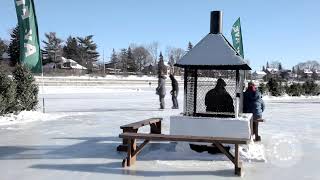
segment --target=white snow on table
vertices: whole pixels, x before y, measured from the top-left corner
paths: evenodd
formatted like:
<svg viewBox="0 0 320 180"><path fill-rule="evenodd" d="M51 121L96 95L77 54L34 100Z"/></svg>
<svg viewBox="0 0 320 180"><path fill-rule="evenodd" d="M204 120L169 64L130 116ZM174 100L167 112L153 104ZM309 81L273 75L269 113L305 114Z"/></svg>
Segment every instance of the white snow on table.
<svg viewBox="0 0 320 180"><path fill-rule="evenodd" d="M170 134L177 135L203 136L223 137L234 138L243 138L250 139L251 134L251 130L250 126L252 114L243 114L236 118L227 118L205 117L179 116L170 116Z"/></svg>

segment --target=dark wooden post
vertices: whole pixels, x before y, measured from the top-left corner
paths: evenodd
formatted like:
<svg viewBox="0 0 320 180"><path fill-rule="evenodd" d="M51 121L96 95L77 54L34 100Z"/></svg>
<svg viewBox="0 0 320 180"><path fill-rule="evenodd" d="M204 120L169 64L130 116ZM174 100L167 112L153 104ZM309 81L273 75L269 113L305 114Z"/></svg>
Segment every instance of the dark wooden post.
<svg viewBox="0 0 320 180"><path fill-rule="evenodd" d="M188 115L187 112L187 103L186 105L188 95L187 92L187 84L188 70L186 67L184 70L184 115Z"/></svg>
<svg viewBox="0 0 320 180"><path fill-rule="evenodd" d="M197 83L198 75L198 71L196 68L194 71L194 96L193 101L194 99L193 108L193 116L195 116L197 112Z"/></svg>
<svg viewBox="0 0 320 180"><path fill-rule="evenodd" d="M134 164L136 161L136 156L133 154L136 150L136 139L129 139L129 141L127 153L127 164L125 165L130 166L132 165L130 164Z"/></svg>
<svg viewBox="0 0 320 180"><path fill-rule="evenodd" d="M235 159L234 163L235 167L235 174L241 176L241 165L239 161L239 144L235 144Z"/></svg>

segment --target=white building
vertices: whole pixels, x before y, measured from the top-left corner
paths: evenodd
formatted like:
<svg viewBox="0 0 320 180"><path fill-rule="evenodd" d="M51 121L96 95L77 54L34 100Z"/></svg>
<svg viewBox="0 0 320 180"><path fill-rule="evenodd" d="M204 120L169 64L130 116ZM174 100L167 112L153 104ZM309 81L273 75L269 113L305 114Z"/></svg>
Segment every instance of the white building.
<svg viewBox="0 0 320 180"><path fill-rule="evenodd" d="M82 70L86 70L87 68L79 64L75 61L71 59L67 59L63 57L60 59L62 59L60 63L58 63L58 66L62 69L75 69Z"/></svg>
<svg viewBox="0 0 320 180"><path fill-rule="evenodd" d="M256 71L252 73L252 78L256 80L263 79L263 77L268 73L266 73L263 71Z"/></svg>
<svg viewBox="0 0 320 180"><path fill-rule="evenodd" d="M310 76L314 73L309 69L304 69L304 74L308 76Z"/></svg>

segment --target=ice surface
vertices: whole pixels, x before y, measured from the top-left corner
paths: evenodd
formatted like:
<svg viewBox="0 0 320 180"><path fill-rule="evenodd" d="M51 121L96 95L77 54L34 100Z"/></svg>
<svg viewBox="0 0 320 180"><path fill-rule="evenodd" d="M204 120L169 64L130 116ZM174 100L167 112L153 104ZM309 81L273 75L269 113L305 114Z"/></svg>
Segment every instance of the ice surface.
<svg viewBox="0 0 320 180"><path fill-rule="evenodd" d="M17 123L0 126L0 157L1 179L41 180L72 179L82 180L87 179L93 180L98 179L211 179L240 179L233 174L233 166L223 155L210 155L206 152L196 153L187 148L188 144L177 146L173 143L154 143L147 145L138 157L136 165L130 168L121 169L121 162L126 153L117 153L116 148L121 142L117 135L121 132L118 126L151 117L164 117L163 128L163 133L169 133L169 116L178 115L182 110L182 96L179 96L180 110L171 110L171 96L166 96L166 109L162 111L158 110L159 106L158 99L154 91L155 87L141 86L139 91L135 91L130 87L105 87L100 90L94 90L90 88L50 87L45 95L46 115L38 112L26 112ZM262 138L262 143L241 146L240 150L244 161L243 165L244 179L320 179L318 164L320 157L317 155L320 149L320 120L320 105L319 98L288 98L283 100L278 99L265 99L266 105L266 111L263 116L267 121L260 126L260 131ZM29 119L34 121L26 123L19 123ZM149 128L143 128L141 132L148 132ZM260 160L266 158L266 163ZM106 93L103 89L108 89Z"/></svg>

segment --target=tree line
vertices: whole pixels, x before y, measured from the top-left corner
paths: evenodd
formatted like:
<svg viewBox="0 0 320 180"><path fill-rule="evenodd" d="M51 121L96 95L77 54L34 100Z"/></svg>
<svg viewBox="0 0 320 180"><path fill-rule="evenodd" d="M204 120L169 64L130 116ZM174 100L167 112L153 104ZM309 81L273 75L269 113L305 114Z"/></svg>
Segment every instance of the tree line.
<svg viewBox="0 0 320 180"><path fill-rule="evenodd" d="M124 73L133 73L156 74L159 72L159 67L164 68L165 67L164 62L168 62L171 72L180 73L181 69L175 68L173 66L187 51L191 49L193 45L190 41L186 49L167 46L165 51L163 54L159 49L159 43L156 41L146 45L140 44L131 44L126 48L122 48L118 50L113 49L109 59L107 59L105 64L102 65L102 61L98 62L100 55L97 51L97 45L93 39L94 35L90 35L82 37L69 36L66 40L59 38L55 32L45 33L45 40L42 41L43 45L42 53L43 55L43 64L53 63L58 64L62 62L62 57L73 60L87 69L88 69L89 74L98 68L104 67L116 69ZM10 57L10 65L13 66L20 63L19 60L20 55L19 48L19 26L16 26L10 34L11 38L9 44L3 40L0 39L0 56L6 51Z"/></svg>

